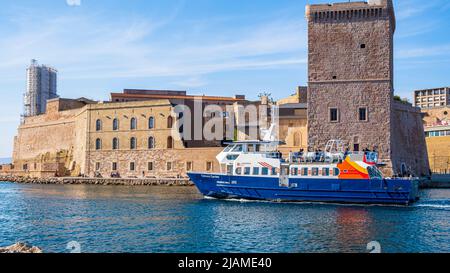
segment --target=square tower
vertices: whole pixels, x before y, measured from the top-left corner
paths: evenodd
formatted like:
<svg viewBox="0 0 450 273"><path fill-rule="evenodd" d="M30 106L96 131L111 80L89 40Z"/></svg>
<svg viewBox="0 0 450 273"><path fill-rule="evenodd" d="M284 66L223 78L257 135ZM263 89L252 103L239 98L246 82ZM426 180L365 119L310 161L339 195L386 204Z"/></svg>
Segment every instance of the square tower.
<svg viewBox="0 0 450 273"><path fill-rule="evenodd" d="M381 159L389 163L391 156L391 123L393 107L393 37L395 29L395 18L392 0L371 0L367 2L350 2L330 4L310 5L306 6L306 16L308 23L308 142L310 148L323 148L328 140L335 139L340 139L347 143L350 150L376 149L380 154Z"/></svg>

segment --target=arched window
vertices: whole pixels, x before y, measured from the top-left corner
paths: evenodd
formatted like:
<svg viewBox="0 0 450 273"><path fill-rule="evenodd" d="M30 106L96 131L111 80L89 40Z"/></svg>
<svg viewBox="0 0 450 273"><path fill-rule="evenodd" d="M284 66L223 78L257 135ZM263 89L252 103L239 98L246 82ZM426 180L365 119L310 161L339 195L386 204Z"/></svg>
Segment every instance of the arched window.
<svg viewBox="0 0 450 273"><path fill-rule="evenodd" d="M112 145L112 149L115 150L119 149L119 139L117 138L113 138Z"/></svg>
<svg viewBox="0 0 450 273"><path fill-rule="evenodd" d="M117 118L116 117L113 121L113 130L115 131L119 130L119 122Z"/></svg>
<svg viewBox="0 0 450 273"><path fill-rule="evenodd" d="M149 123L148 125L149 129L154 129L155 127L155 122L154 117L150 117L149 119Z"/></svg>
<svg viewBox="0 0 450 273"><path fill-rule="evenodd" d="M170 135L167 139L167 148L169 149L173 149L174 143L173 139Z"/></svg>
<svg viewBox="0 0 450 273"><path fill-rule="evenodd" d="M130 149L134 150L135 148L136 150L137 142L137 141L135 137L132 137L130 140Z"/></svg>
<svg viewBox="0 0 450 273"><path fill-rule="evenodd" d="M149 137L148 140L148 149L154 149L155 147L155 142L154 137Z"/></svg>
<svg viewBox="0 0 450 273"><path fill-rule="evenodd" d="M171 116L169 116L167 122L167 126L168 128L172 128L173 126L173 117Z"/></svg>
<svg viewBox="0 0 450 273"><path fill-rule="evenodd" d="M102 122L99 118L97 121L96 119L96 131L101 131L102 129Z"/></svg>
<svg viewBox="0 0 450 273"><path fill-rule="evenodd" d="M96 151L97 150L101 150L102 148L102 142L100 138L97 138L95 144Z"/></svg>
<svg viewBox="0 0 450 273"><path fill-rule="evenodd" d="M132 117L134 118L131 118L130 127L131 130L136 130L137 126L137 122L136 118Z"/></svg>

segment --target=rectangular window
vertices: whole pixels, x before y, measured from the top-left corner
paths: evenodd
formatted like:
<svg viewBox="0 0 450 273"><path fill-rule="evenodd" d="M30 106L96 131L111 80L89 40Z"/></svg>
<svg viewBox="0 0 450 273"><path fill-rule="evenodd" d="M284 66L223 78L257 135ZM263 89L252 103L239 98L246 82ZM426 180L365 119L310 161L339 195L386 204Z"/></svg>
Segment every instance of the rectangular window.
<svg viewBox="0 0 450 273"><path fill-rule="evenodd" d="M323 168L322 171L322 176L329 176L330 174L330 169L328 168Z"/></svg>
<svg viewBox="0 0 450 273"><path fill-rule="evenodd" d="M273 175L277 175L277 168L272 168L272 170L271 174Z"/></svg>
<svg viewBox="0 0 450 273"><path fill-rule="evenodd" d="M367 109L366 107L363 107L359 108L359 121L367 121L368 119L367 113Z"/></svg>
<svg viewBox="0 0 450 273"><path fill-rule="evenodd" d="M23 170L28 170L28 164L24 164L23 166Z"/></svg>
<svg viewBox="0 0 450 273"><path fill-rule="evenodd" d="M153 171L153 162L148 162L148 171Z"/></svg>
<svg viewBox="0 0 450 273"><path fill-rule="evenodd" d="M244 170L244 175L250 175L251 172L251 168L249 167L245 167Z"/></svg>
<svg viewBox="0 0 450 273"><path fill-rule="evenodd" d="M134 162L130 162L130 171L135 171L135 163Z"/></svg>
<svg viewBox="0 0 450 273"><path fill-rule="evenodd" d="M98 161L95 165L95 169L96 171L100 170L100 164Z"/></svg>
<svg viewBox="0 0 450 273"><path fill-rule="evenodd" d="M208 171L212 171L213 167L213 163L209 161L206 163L206 170Z"/></svg>
<svg viewBox="0 0 450 273"><path fill-rule="evenodd" d="M292 168L291 174L295 176L299 175L298 174L298 168Z"/></svg>
<svg viewBox="0 0 450 273"><path fill-rule="evenodd" d="M319 174L319 168L315 167L316 168L312 168L312 176L318 176Z"/></svg>
<svg viewBox="0 0 450 273"><path fill-rule="evenodd" d="M253 167L253 175L259 175L259 168L257 167Z"/></svg>
<svg viewBox="0 0 450 273"><path fill-rule="evenodd" d="M335 176L339 176L340 172L339 168L334 168L333 171L333 175Z"/></svg>
<svg viewBox="0 0 450 273"><path fill-rule="evenodd" d="M339 120L339 112L337 108L330 108L330 122L338 122Z"/></svg>
<svg viewBox="0 0 450 273"><path fill-rule="evenodd" d="M113 162L112 165L112 171L117 171L117 162Z"/></svg>
<svg viewBox="0 0 450 273"><path fill-rule="evenodd" d="M171 171L172 169L172 162L167 162L166 166L167 170L167 171Z"/></svg>
<svg viewBox="0 0 450 273"><path fill-rule="evenodd" d="M192 171L193 169L193 162L189 162L191 161L187 162L186 163L186 170L188 171Z"/></svg>
<svg viewBox="0 0 450 273"><path fill-rule="evenodd" d="M302 168L302 176L308 176L308 168Z"/></svg>
<svg viewBox="0 0 450 273"><path fill-rule="evenodd" d="M269 172L267 167L263 167L262 170L262 175L268 175Z"/></svg>

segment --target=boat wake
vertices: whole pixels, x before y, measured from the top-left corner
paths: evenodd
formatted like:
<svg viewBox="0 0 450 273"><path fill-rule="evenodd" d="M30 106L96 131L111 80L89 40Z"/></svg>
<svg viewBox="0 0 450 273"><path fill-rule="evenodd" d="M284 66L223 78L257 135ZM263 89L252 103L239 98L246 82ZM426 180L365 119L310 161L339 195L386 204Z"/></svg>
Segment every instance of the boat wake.
<svg viewBox="0 0 450 273"><path fill-rule="evenodd" d="M273 200L274 201L266 200L245 199L233 198L228 198L222 199L208 196L204 196L204 199L211 200L216 200L228 202L249 203L260 203L273 204L306 205L312 205L335 206L340 206L371 207L396 207L403 208L408 206L403 205L387 204L368 204L346 203L326 202L308 201L286 202L280 202Z"/></svg>
<svg viewBox="0 0 450 273"><path fill-rule="evenodd" d="M414 205L414 207L434 208L441 209L450 209L450 200L446 199L442 199L444 200L428 200L423 203L420 203L420 202Z"/></svg>

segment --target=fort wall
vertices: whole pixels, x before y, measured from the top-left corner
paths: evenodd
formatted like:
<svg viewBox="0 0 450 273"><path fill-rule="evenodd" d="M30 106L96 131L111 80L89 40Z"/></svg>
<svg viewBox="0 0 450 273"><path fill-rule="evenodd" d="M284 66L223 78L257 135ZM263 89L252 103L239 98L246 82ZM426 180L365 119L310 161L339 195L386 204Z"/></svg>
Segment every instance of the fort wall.
<svg viewBox="0 0 450 273"><path fill-rule="evenodd" d="M430 165L429 166L428 154L422 117L420 109L407 104L395 101L393 109L391 134L392 140L392 165L394 173L400 174L405 171L415 176L424 177L429 175Z"/></svg>

